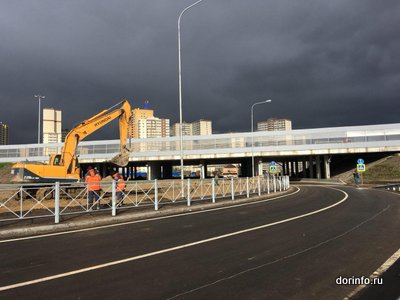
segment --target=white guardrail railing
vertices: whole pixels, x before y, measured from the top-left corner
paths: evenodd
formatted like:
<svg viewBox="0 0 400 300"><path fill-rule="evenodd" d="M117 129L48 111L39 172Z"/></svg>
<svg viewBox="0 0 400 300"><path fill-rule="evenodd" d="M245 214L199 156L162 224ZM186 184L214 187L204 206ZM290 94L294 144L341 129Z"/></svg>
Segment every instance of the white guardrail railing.
<svg viewBox="0 0 400 300"><path fill-rule="evenodd" d="M0 222L33 218L53 217L55 223L59 223L62 216L77 214L85 214L100 211L111 211L111 216L116 216L118 210L123 210L141 207L152 207L157 211L160 206L186 202L189 207L193 202L208 201L215 203L216 199L225 198L234 199L241 196L249 198L251 194L262 195L289 189L289 176L274 176L264 177L260 176L251 178L239 178L185 179L182 184L182 180L126 181L125 191L119 191L115 181L101 182L101 189L98 194L98 198L91 203L89 201L87 184L83 183L63 184L58 182L51 184L19 185L13 184L0 184Z"/></svg>
<svg viewBox="0 0 400 300"><path fill-rule="evenodd" d="M342 149L356 149L368 147L388 151L385 147L396 149L400 149L400 123L392 124L327 128L295 130L285 131L268 131L249 133L216 134L205 136L184 136L183 147L185 156L193 158L210 155L226 155L238 153L245 153L250 156L252 152L266 152L275 151L279 152L290 151L310 151L332 149L337 149L341 153ZM130 148L132 149L131 160L139 160L148 158L159 159L179 158L180 152L180 141L178 137L133 139ZM27 160L32 161L47 161L50 154L61 153L62 143L52 144L32 144L0 146L0 162L15 162ZM102 141L85 141L80 143L77 152L81 161L100 160L110 158L119 152L119 140L104 140Z"/></svg>

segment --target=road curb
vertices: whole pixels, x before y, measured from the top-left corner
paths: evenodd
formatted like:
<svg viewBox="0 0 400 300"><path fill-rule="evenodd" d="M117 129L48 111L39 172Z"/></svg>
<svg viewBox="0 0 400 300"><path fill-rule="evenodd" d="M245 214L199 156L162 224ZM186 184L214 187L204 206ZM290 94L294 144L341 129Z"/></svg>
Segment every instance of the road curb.
<svg viewBox="0 0 400 300"><path fill-rule="evenodd" d="M249 198L238 198L232 201L230 197L219 199L219 202L213 203L196 204L192 206L169 207L164 210L140 212L132 211L125 214L114 216L90 216L84 215L91 218L89 219L74 221L65 221L59 224L37 225L28 227L8 229L0 231L0 242L2 240L14 238L20 238L52 233L57 233L82 229L92 228L112 224L119 224L127 222L144 220L181 214L191 212L201 211L214 208L233 206L240 204L257 202L261 200L265 200L269 198L273 199L273 198L292 193L295 189L294 187L290 187L287 191L278 192Z"/></svg>
<svg viewBox="0 0 400 300"><path fill-rule="evenodd" d="M398 259L400 259L400 249L399 249L387 260L375 271L369 276L369 277L372 283L375 278L381 278L386 271L394 264L395 264ZM368 285L362 284L364 285L360 285L344 298L343 300L352 300L357 299L365 293L368 289L373 287L372 285Z"/></svg>

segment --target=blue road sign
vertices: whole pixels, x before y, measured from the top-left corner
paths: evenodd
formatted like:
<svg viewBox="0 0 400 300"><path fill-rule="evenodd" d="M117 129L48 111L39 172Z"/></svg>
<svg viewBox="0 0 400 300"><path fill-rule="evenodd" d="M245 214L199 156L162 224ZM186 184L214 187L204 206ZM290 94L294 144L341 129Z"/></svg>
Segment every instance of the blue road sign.
<svg viewBox="0 0 400 300"><path fill-rule="evenodd" d="M357 172L365 172L366 171L366 167L365 164L357 164Z"/></svg>
<svg viewBox="0 0 400 300"><path fill-rule="evenodd" d="M357 160L357 163L360 164L364 164L364 160L360 158L360 159Z"/></svg>
<svg viewBox="0 0 400 300"><path fill-rule="evenodd" d="M271 161L270 164L271 165L276 165L276 162L275 161Z"/></svg>

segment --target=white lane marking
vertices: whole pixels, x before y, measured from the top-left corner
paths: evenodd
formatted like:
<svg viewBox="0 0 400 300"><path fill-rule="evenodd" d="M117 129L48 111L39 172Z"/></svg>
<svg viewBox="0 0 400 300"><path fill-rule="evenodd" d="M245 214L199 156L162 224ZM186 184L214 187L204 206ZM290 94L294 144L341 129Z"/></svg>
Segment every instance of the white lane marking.
<svg viewBox="0 0 400 300"><path fill-rule="evenodd" d="M360 227L366 223L374 219L386 211L391 207L389 204L388 206L376 214L366 220L351 228L343 233L331 238L310 247L302 250L263 264L242 271L231 275L226 277L221 278L215 281L198 287L176 295L166 299L170 300L190 294L200 290L220 283L240 276L262 268L285 260L296 256L310 251L342 237L352 232ZM351 300L346 298L343 300ZM398 252L400 253L400 249Z"/></svg>
<svg viewBox="0 0 400 300"><path fill-rule="evenodd" d="M114 227L146 222L154 221L159 220L180 217L190 215L205 213L215 211L228 209L257 204L260 203L272 201L283 198L291 196L298 193L300 190L300 188L296 187L296 191L292 193L268 199L261 200L248 203L238 204L230 206L225 207L213 208L205 210L198 211L172 215L140 220L124 222L120 223L105 225L89 228L79 229L54 233L45 234L18 238L9 239L5 240L1 240L0 243L6 243L26 240L33 239L56 236L61 235L76 233L101 229Z"/></svg>
<svg viewBox="0 0 400 300"><path fill-rule="evenodd" d="M68 272L62 273L33 280L18 283L0 287L0 291L3 291L16 288L35 284L56 279L62 278L86 272L100 269L133 261L149 257L174 251L198 245L214 241L223 239L234 236L254 231L289 222L295 220L307 217L330 209L342 203L347 200L348 194L344 191L332 188L341 192L346 196L339 201L331 205L324 208L320 209L304 214L286 219L267 224L234 232L214 237L185 244L140 255L106 263L84 268Z"/></svg>
<svg viewBox="0 0 400 300"><path fill-rule="evenodd" d="M374 278L380 278L400 257L400 249L399 249L388 259L376 270L369 276L369 278L373 283ZM364 285L360 285L347 296L342 300L347 300L356 299L360 296L362 291L363 291L369 287L369 285L368 285L362 284Z"/></svg>

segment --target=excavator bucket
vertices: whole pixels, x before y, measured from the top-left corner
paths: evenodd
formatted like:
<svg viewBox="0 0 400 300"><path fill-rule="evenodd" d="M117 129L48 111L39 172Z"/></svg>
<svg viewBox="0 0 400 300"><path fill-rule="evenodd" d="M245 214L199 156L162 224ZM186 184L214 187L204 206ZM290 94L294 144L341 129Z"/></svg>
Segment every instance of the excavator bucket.
<svg viewBox="0 0 400 300"><path fill-rule="evenodd" d="M110 160L110 162L118 166L123 167L127 165L129 161L129 158L130 150L129 150L125 148L117 155Z"/></svg>

